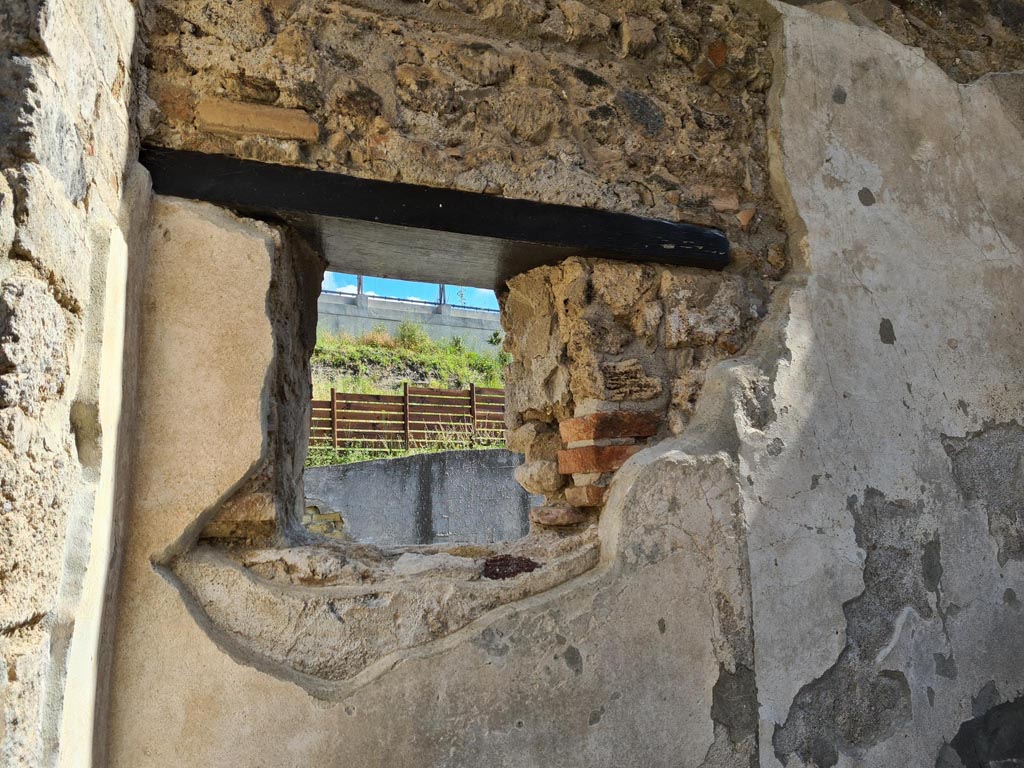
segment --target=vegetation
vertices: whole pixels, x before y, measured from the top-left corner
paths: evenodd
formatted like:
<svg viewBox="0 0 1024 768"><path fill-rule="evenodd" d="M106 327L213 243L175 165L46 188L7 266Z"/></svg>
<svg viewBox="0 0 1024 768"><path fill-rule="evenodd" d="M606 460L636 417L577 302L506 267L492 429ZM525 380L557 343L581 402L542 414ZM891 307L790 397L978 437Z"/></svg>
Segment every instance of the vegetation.
<svg viewBox="0 0 1024 768"><path fill-rule="evenodd" d="M383 446L379 443L369 444L358 444L335 451L331 446L310 446L305 464L307 467L345 464L376 459L389 459L450 450L472 449L495 449L504 447L504 435L492 435L478 436L472 443L466 437L440 434L436 440L415 445L407 450L401 443Z"/></svg>
<svg viewBox="0 0 1024 768"><path fill-rule="evenodd" d="M419 386L459 389L467 388L471 383L483 387L503 387L504 368L508 363L508 356L497 349L492 353L480 353L467 349L462 338L456 336L445 342L434 342L419 324L406 320L392 334L380 326L358 337L346 334L319 334L311 360L313 376L313 396L317 399L329 399L331 387L340 392L372 394L399 394L405 382ZM331 447L310 446L305 466L321 466L466 448L498 448L504 445L504 434L471 435L465 426L453 425L439 431L433 440L406 449L403 444L388 445L379 443L354 445L335 451ZM497 331L488 341L497 348L503 340Z"/></svg>
<svg viewBox="0 0 1024 768"><path fill-rule="evenodd" d="M403 383L444 388L466 388L471 383L484 387L503 387L503 368L508 364L507 354L496 350L491 354L477 352L467 349L462 338L457 336L440 343L431 339L419 324L408 321L402 323L393 335L380 326L358 337L345 334L319 334L312 358L314 398L326 398L332 386L339 391L388 394L400 392Z"/></svg>

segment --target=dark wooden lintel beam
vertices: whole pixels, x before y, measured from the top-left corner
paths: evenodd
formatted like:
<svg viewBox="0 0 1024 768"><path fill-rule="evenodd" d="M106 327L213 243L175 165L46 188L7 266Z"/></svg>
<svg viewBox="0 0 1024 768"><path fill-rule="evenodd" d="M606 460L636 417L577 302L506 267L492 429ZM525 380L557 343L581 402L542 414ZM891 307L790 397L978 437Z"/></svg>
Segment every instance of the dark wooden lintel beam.
<svg viewBox="0 0 1024 768"><path fill-rule="evenodd" d="M538 249L550 248L552 263L571 253L721 270L729 263L728 241L720 231L698 226L593 209L543 203L463 191L367 179L336 173L237 159L230 156L148 147L142 150L140 161L150 171L156 193L220 204L253 215L275 216L290 214L367 222L502 241L514 244L503 251L504 266L495 270L503 275L515 267L515 243L522 243L531 256L523 261L524 268L537 264Z"/></svg>

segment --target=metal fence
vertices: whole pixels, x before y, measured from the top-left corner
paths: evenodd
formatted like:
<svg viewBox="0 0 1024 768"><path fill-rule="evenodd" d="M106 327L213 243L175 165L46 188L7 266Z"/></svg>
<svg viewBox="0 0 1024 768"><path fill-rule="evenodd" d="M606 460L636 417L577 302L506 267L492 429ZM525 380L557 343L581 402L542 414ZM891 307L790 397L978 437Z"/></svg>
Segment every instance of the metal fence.
<svg viewBox="0 0 1024 768"><path fill-rule="evenodd" d="M310 446L342 450L354 448L383 451L437 444L453 448L504 442L504 389L471 386L465 390L418 388L405 384L402 394L391 395L344 393L332 389L329 400L312 400Z"/></svg>

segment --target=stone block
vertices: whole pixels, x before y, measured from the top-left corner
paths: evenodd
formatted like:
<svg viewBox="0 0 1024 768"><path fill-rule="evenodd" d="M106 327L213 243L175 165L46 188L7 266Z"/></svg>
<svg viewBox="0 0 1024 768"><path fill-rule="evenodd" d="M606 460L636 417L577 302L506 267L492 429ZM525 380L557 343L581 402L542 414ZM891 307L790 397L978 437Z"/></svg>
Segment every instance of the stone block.
<svg viewBox="0 0 1024 768"><path fill-rule="evenodd" d="M149 86L148 95L158 107L164 118L174 123L183 123L193 119L195 112L192 92L183 86L171 83L158 82Z"/></svg>
<svg viewBox="0 0 1024 768"><path fill-rule="evenodd" d="M650 301L641 306L634 315L631 324L634 333L642 339L649 341L653 344L663 315L663 309L661 303Z"/></svg>
<svg viewBox="0 0 1024 768"><path fill-rule="evenodd" d="M565 490L566 501L570 504L576 507L588 508L597 507L603 505L607 494L607 488L593 485L585 486L573 486Z"/></svg>
<svg viewBox="0 0 1024 768"><path fill-rule="evenodd" d="M568 504L560 503L554 503L533 508L530 512L530 519L533 524L556 527L577 525L590 520L590 515Z"/></svg>
<svg viewBox="0 0 1024 768"><path fill-rule="evenodd" d="M617 470L633 455L644 448L640 445L619 445L615 446L591 446L559 451L558 464L560 473L565 474L604 472L611 472Z"/></svg>
<svg viewBox="0 0 1024 768"><path fill-rule="evenodd" d="M31 49L32 43L38 43L43 14L49 4L44 0L18 0L14 2L6 2L0 5L0 44L6 50L18 50L24 48Z"/></svg>
<svg viewBox="0 0 1024 768"><path fill-rule="evenodd" d="M14 212L14 201L13 194L5 178L0 174L0 258L6 258L9 254L14 239L15 229L13 216Z"/></svg>
<svg viewBox="0 0 1024 768"><path fill-rule="evenodd" d="M638 412L622 411L601 412L562 421L558 426L563 441L567 443L588 440L596 440L612 438L647 437L656 435L663 415L658 411L642 411Z"/></svg>
<svg viewBox="0 0 1024 768"><path fill-rule="evenodd" d="M40 404L63 396L69 373L67 327L65 315L41 280L13 278L0 285L0 372L0 408L18 407L30 417L40 413Z"/></svg>
<svg viewBox="0 0 1024 768"><path fill-rule="evenodd" d="M84 236L84 214L71 203L59 182L43 167L33 164L26 164L10 182L16 194L15 218L18 228L13 247L16 254L32 263L43 277L50 283L58 300L66 307L75 311L86 301L89 289L90 250Z"/></svg>
<svg viewBox="0 0 1024 768"><path fill-rule="evenodd" d="M319 138L319 124L303 110L229 101L221 98L207 97L201 99L196 109L197 122L201 129L209 132L239 136L258 135L311 142Z"/></svg>
<svg viewBox="0 0 1024 768"><path fill-rule="evenodd" d="M45 168L60 181L68 198L75 204L84 198L87 188L86 153L76 128L72 107L54 82L42 58L11 57L0 61L0 135L5 139L0 144L0 162L15 168L25 157Z"/></svg>
<svg viewBox="0 0 1024 768"><path fill-rule="evenodd" d="M709 60L716 68L720 68L726 65L728 57L728 48L724 39L717 39L709 44L707 48L707 56Z"/></svg>
<svg viewBox="0 0 1024 768"><path fill-rule="evenodd" d="M577 0L565 0L558 5L562 13L567 27L567 40L574 42L583 42L603 38L608 34L611 28L611 19L602 13Z"/></svg>
<svg viewBox="0 0 1024 768"><path fill-rule="evenodd" d="M673 275L666 273L662 282L662 292L666 306L665 323L665 346L670 349L717 345L722 351L731 354L735 348L735 342L746 320L757 315L756 301L741 279L734 276L713 276Z"/></svg>
<svg viewBox="0 0 1024 768"><path fill-rule="evenodd" d="M745 206L736 213L736 218L742 228L747 228L754 218L757 212L756 206Z"/></svg>
<svg viewBox="0 0 1024 768"><path fill-rule="evenodd" d="M621 52L623 56L640 56L652 48L657 42L655 23L650 18L628 15L620 26L621 44Z"/></svg>
<svg viewBox="0 0 1024 768"><path fill-rule="evenodd" d="M547 495L555 492L562 488L565 483L565 478L559 473L557 463L553 461L535 461L522 464L514 469L514 475L517 482L530 493L541 495Z"/></svg>
<svg viewBox="0 0 1024 768"><path fill-rule="evenodd" d="M270 5L275 13L285 17L289 16L293 11L298 3L298 0L270 0Z"/></svg>
<svg viewBox="0 0 1024 768"><path fill-rule="evenodd" d="M598 261L593 264L591 282L596 298L609 307L616 316L628 316L634 314L639 303L652 295L656 286L654 270L648 266L629 263L608 261Z"/></svg>

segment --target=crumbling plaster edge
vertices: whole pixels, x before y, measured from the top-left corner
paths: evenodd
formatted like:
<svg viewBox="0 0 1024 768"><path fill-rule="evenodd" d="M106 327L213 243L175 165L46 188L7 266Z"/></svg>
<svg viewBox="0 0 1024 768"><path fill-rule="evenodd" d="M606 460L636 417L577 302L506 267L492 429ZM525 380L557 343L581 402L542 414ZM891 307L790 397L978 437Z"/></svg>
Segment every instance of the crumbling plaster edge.
<svg viewBox="0 0 1024 768"><path fill-rule="evenodd" d="M161 551L151 553L149 559L152 569L177 592L197 625L225 653L236 662L298 685L315 698L327 701L342 701L404 661L432 656L462 643L464 638L495 622L508 618L518 610L526 610L562 595L565 587L578 588L581 579L598 575L599 556L594 554L595 563L551 586L544 586L536 593L490 610L450 635L417 647L396 651L377 660L348 680L330 681L298 671L292 666L271 660L248 648L246 642L218 625L211 619L187 584L175 571L175 562L193 553L205 528L222 512L225 505L268 471L275 471L274 417L274 389L283 364L276 348L260 391L260 416L263 435L259 454L244 473L186 525L180 534ZM271 593L331 597L347 597L353 594L377 591L381 588L319 588L275 585L257 577L225 556L222 562ZM223 207L169 196L157 196L152 203L154 208L164 205L188 207L195 215L206 218L229 230L240 230L244 218ZM255 225L267 239L268 252L280 253L284 249L282 233L263 221L245 219L245 234L252 234L250 226ZM295 546L310 543L334 545L322 537L294 537L285 532L285 543ZM267 287L266 304L273 334L278 333L273 324L274 280ZM600 545L595 544L575 551L559 561L587 559L587 551ZM287 521L278 509L278 523L287 526Z"/></svg>
<svg viewBox="0 0 1024 768"><path fill-rule="evenodd" d="M165 566L194 547L206 525L216 517L226 503L259 474L269 468L272 462L271 438L272 428L272 392L279 362L275 355L267 369L260 392L260 421L263 436L259 455L244 474L224 491L212 504L202 511L183 529L181 534L162 551L151 555L150 560L154 567ZM281 236L277 230L265 222L255 219L244 219L225 207L171 196L155 195L152 204L154 210L162 205L187 207L193 214L231 231L252 234L252 229L258 230L265 240L268 253L275 253L281 249ZM270 321L273 283L267 286L266 299L266 310Z"/></svg>
<svg viewBox="0 0 1024 768"><path fill-rule="evenodd" d="M716 458L725 464L740 487L741 452L765 450L767 439L764 429L776 418L772 406L780 366L787 365L791 357L787 339L792 298L806 287L811 273L808 229L793 196L787 171L788 160L783 139L783 97L786 86L787 46L786 25L795 16L806 16L809 12L775 0L742 0L744 6L761 16L769 27L769 44L772 57L772 82L767 99L768 158L770 187L786 224L788 269L774 289L765 315L761 320L744 355L721 361L711 369L697 401L693 418L682 434L651 446L631 458L615 475L600 523L602 564L609 568L618 558L622 510L629 502L634 488L642 487L645 474L656 472L665 462L697 464L703 459ZM750 601L751 638L755 679L757 662L757 597L751 583L752 576L745 540L741 548L746 567L744 578ZM758 699L758 754L763 744L771 755L772 722L766 731ZM759 427L746 422L745 405L764 409ZM758 403L751 385L759 381L768 385L765 401ZM749 530L750 520L743 511L740 496L744 530ZM845 644L845 618L839 639Z"/></svg>
<svg viewBox="0 0 1024 768"><path fill-rule="evenodd" d="M767 101L769 181L787 227L789 267L773 294L767 312L744 356L723 361L708 373L708 381L698 400L696 415L684 435L648 450L667 455L674 450L692 454L717 447L733 460L738 482L744 461L739 450L748 455L762 452L768 442L763 430L775 419L773 412L762 428L742 428L742 397L744 382L761 376L770 386L769 403L773 400L780 365L789 365L790 353L786 342L792 298L805 290L814 272L811 255L811 235L793 195L787 170L790 160L783 138L785 74L789 57L789 27L806 21L831 26L852 25L859 38L889 36L884 30L824 16L804 7L796 7L780 0L740 0L761 14L770 26L769 43L773 61L773 77ZM999 74L1024 76L1024 72L990 72L966 83L957 83L919 47L894 42L916 55L921 64L956 87L961 113L961 127L966 128L965 101L980 92L1002 106L1002 99L990 82ZM777 765L772 739L777 726L782 726L770 712L766 718L758 701L758 739L768 764ZM750 589L752 629L756 680L758 633L758 590ZM819 670L809 670L782 712L788 712L801 689L831 668L827 665ZM838 646L843 649L847 644L847 619L843 611L836 626ZM635 456L620 473L639 472L636 466L646 462L646 451ZM861 583L851 600L863 593L863 550L858 549L862 556L856 579ZM608 507L625 494L613 490ZM1024 122L1016 122L1013 126L1024 139ZM721 411L731 405L734 409L732 416ZM735 433L720 431L729 426L735 427ZM757 578L751 570L747 578Z"/></svg>
<svg viewBox="0 0 1024 768"><path fill-rule="evenodd" d="M188 585L173 572L172 563L158 563L153 567L179 594L186 608L197 624L219 649L237 663L270 675L284 682L295 684L326 707L340 704L384 675L406 663L432 658L466 644L490 626L513 619L518 613L540 613L554 603L582 588L599 591L611 578L612 569L597 565L548 589L492 609L448 635L425 644L390 653L373 662L349 679L333 681L298 671L292 666L273 661L246 648L245 643L220 627L211 619L189 590ZM286 592L301 590L311 594L317 588L296 588L271 585L247 572L244 568L222 556L224 566L233 568L265 589Z"/></svg>

